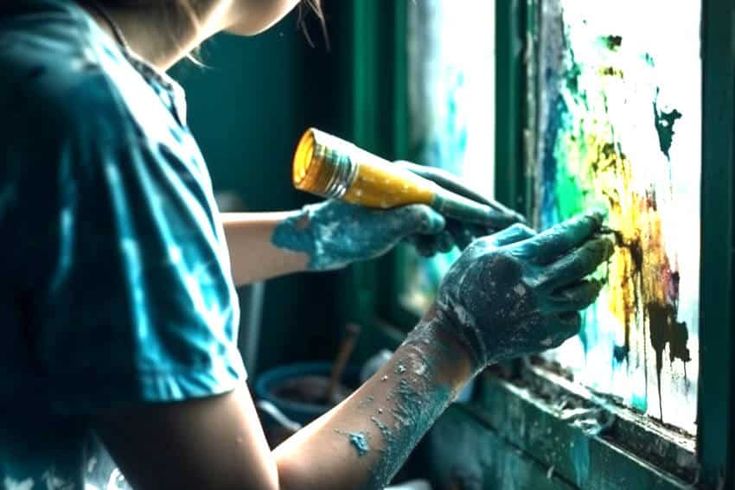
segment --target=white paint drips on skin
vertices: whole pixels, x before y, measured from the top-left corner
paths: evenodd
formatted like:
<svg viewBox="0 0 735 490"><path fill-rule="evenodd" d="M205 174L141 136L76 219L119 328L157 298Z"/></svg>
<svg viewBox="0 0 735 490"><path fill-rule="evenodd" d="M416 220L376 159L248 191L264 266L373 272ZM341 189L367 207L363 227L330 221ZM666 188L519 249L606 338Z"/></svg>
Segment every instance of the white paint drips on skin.
<svg viewBox="0 0 735 490"><path fill-rule="evenodd" d="M403 347L406 353L395 366L396 380L386 397L386 406L377 408L370 420L382 437L383 441L379 459L372 471L370 479L365 488L382 488L398 470L420 438L455 396L451 387L436 383L436 365L439 361L435 345L429 342L422 334L409 336Z"/></svg>

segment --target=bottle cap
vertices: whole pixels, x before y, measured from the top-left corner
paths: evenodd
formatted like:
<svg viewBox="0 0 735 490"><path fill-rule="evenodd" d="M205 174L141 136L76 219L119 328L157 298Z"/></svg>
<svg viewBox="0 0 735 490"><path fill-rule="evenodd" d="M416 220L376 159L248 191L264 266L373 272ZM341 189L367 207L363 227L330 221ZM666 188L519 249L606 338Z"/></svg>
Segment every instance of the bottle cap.
<svg viewBox="0 0 735 490"><path fill-rule="evenodd" d="M303 135L298 143L293 162L293 183L295 188L328 198L341 198L353 182L357 171L357 165L350 156L357 148L349 142L323 132L314 128L310 128Z"/></svg>

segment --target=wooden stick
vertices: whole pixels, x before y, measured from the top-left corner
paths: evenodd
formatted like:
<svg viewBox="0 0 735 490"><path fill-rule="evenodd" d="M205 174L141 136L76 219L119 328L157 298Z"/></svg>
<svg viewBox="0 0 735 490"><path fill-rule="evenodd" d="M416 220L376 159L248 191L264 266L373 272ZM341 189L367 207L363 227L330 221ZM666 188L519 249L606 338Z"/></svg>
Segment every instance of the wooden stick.
<svg viewBox="0 0 735 490"><path fill-rule="evenodd" d="M351 355L361 330L360 326L354 323L347 323L345 330L345 335L340 344L337 355L332 367L329 383L327 389L326 398L329 403L337 403L336 399L337 389L350 356Z"/></svg>

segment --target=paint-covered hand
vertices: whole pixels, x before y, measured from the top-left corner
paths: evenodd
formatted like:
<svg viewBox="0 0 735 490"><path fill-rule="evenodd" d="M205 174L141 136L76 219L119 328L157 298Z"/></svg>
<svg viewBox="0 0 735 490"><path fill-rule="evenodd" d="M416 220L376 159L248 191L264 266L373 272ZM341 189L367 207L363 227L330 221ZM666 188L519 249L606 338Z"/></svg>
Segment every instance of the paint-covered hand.
<svg viewBox="0 0 735 490"><path fill-rule="evenodd" d="M586 278L613 253L613 243L598 233L603 217L596 212L576 217L538 234L523 225L515 225L491 236L475 240L449 270L441 285L433 311L442 328L451 331L471 354L477 369L501 360L537 352L560 345L566 339L578 333L581 324L580 311L594 302L602 286L599 281Z"/></svg>
<svg viewBox="0 0 735 490"><path fill-rule="evenodd" d="M525 217L497 202L489 199L469 187L459 179L445 170L439 168L417 164L406 161L396 161L394 163L418 175L434 182L441 187L474 201L491 206L496 212L489 220L486 226L470 223L465 223L456 219L446 218L446 227L441 233L434 235L412 235L406 240L414 245L419 254L426 256L432 256L439 252L448 252L456 245L460 250L464 249L476 238L494 233L516 223L525 223Z"/></svg>
<svg viewBox="0 0 735 490"><path fill-rule="evenodd" d="M407 236L416 234L433 235L441 233L445 225L445 220L441 215L426 205L411 205L389 210L378 210L350 204L335 200L328 200L324 202L306 206L300 211L276 227L272 239L273 244L281 248L306 253L309 257L308 266L310 270L322 271L339 269L354 262L378 257L386 253Z"/></svg>

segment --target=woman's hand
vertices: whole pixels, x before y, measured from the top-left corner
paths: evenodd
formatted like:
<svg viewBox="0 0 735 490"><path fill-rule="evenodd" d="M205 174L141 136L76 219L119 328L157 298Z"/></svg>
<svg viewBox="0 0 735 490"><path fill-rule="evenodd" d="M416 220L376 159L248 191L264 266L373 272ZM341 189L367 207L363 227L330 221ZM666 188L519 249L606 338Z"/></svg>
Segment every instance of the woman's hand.
<svg viewBox="0 0 735 490"><path fill-rule="evenodd" d="M378 210L331 200L305 207L276 227L271 242L278 247L305 253L309 256L308 266L310 270L335 270L357 261L376 258L386 253L404 239L414 244L419 253L426 256L451 250L455 245L463 249L477 237L487 235L523 220L521 215L493 201L487 199L465 186L450 174L439 169L417 165L409 162L395 162L411 171L434 182L450 191L491 206L496 212L486 225L466 224L456 220L445 218L428 206L418 204L387 210Z"/></svg>
<svg viewBox="0 0 735 490"><path fill-rule="evenodd" d="M597 234L603 219L599 213L590 213L574 218L538 234L522 225L515 225L494 235L475 240L451 268L443 280L434 307L424 325L438 324L442 331L454 336L471 355L476 371L499 360L537 352L560 345L566 339L578 333L581 323L579 312L595 301L601 287L601 282L584 279L613 254L613 243ZM421 323L411 336L421 337Z"/></svg>
<svg viewBox="0 0 735 490"><path fill-rule="evenodd" d="M465 248L476 238L488 235L506 228L515 223L525 223L524 217L518 213L493 200L489 199L470 188L458 178L443 169L429 166L421 165L406 161L396 161L394 163L418 175L434 182L445 189L477 202L489 205L497 212L496 217L485 226L467 223L453 219L446 219L445 229L440 233L433 235L412 235L406 239L414 245L419 254L426 256L432 256L439 252L448 252L456 245L461 251Z"/></svg>
<svg viewBox="0 0 735 490"><path fill-rule="evenodd" d="M353 262L375 258L384 254L405 238L415 234L428 236L439 234L445 228L445 220L441 215L426 205L411 205L389 210L378 210L349 204L335 200L327 201L307 206L275 228L271 242L278 247L305 253L309 256L308 269L317 271L332 270L341 268Z"/></svg>

